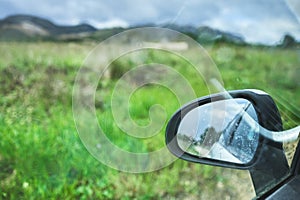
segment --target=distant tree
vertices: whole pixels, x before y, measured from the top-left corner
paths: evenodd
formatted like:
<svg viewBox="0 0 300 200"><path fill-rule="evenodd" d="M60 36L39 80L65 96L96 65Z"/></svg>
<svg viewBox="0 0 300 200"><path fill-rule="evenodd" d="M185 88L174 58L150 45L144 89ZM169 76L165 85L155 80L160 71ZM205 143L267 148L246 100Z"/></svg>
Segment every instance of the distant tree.
<svg viewBox="0 0 300 200"><path fill-rule="evenodd" d="M203 146L210 147L216 142L218 141L221 134L216 131L214 127L208 127L200 137L201 142Z"/></svg>
<svg viewBox="0 0 300 200"><path fill-rule="evenodd" d="M203 143L205 138L206 138L206 135L208 131L208 128L206 128L203 134L200 135L199 139L199 143L202 144Z"/></svg>
<svg viewBox="0 0 300 200"><path fill-rule="evenodd" d="M280 46L284 48L288 48L296 46L297 42L294 37L288 34L286 34L283 39L280 45Z"/></svg>

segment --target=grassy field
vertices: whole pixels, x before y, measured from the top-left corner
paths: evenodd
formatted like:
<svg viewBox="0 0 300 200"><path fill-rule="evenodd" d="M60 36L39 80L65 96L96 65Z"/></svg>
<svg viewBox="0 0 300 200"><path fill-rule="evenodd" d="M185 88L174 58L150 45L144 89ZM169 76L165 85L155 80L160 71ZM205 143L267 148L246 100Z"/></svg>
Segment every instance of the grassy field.
<svg viewBox="0 0 300 200"><path fill-rule="evenodd" d="M246 199L253 196L253 192L249 186L250 182L247 172L194 164L179 160L168 166L158 171L141 174L132 174L117 171L102 164L88 153L78 136L73 119L72 106L72 91L76 74L84 59L96 44L92 43L45 43L0 43L0 195L0 199L145 199ZM299 110L300 104L300 84L299 80L300 70L299 52L294 49L277 49L257 47L241 47L225 44L218 44L208 48L208 51L220 70L226 90L252 88L261 89L271 94L278 104L284 123L285 129L300 124ZM121 130L116 127L110 108L111 89L121 75L131 65L127 59L116 61L113 65L110 77L100 82L99 87L101 94L96 104L98 119L100 124L104 124L111 140L123 149L135 152L146 152L156 150L164 146L164 131L151 138L142 141L138 139L124 135ZM157 86L138 89L132 96L130 102L130 114L135 121L142 125L149 123L148 108L155 104L161 104L165 108L168 119L179 106L178 102L174 98L174 94L164 88ZM198 96L209 94L203 82L199 84L199 77L193 77L194 71L186 62L174 59L162 57L153 53L149 61L155 60L173 67L187 77Z"/></svg>

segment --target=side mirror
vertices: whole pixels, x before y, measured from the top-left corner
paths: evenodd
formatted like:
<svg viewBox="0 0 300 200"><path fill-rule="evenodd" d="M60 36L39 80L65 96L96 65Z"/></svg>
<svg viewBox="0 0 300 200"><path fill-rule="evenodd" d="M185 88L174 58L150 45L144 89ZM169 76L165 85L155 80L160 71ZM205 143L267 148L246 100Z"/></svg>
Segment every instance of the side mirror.
<svg viewBox="0 0 300 200"><path fill-rule="evenodd" d="M253 105L247 99L236 98L238 99L230 99L217 101L194 108L184 116L177 130L177 139L179 147L192 155L203 158L207 158L229 162L243 164L251 163L257 149L259 142L259 129L258 125L247 121L245 115L249 115L257 122L258 118Z"/></svg>
<svg viewBox="0 0 300 200"><path fill-rule="evenodd" d="M229 92L230 99L225 93L216 94L198 99L188 104L176 112L171 119L168 124L166 132L166 142L169 149L175 156L188 161L218 166L242 169L248 169L254 165L257 161L262 152L262 146L266 143L273 143L260 134L260 127L278 131L282 130L282 124L279 112L272 98L267 94L258 90L239 90ZM274 143L279 147L278 143Z"/></svg>

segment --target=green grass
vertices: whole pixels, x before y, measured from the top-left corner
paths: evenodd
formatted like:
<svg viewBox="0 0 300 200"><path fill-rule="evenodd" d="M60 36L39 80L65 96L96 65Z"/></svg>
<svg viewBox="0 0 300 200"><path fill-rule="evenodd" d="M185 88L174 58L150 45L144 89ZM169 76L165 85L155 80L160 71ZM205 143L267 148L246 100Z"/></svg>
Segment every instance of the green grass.
<svg viewBox="0 0 300 200"><path fill-rule="evenodd" d="M141 174L132 174L117 171L106 166L99 162L88 153L78 136L73 118L72 107L72 90L76 74L84 59L96 44L78 43L0 43L0 50L0 160L0 199L136 199L159 199L163 198L174 199L197 199L201 198L220 199L226 197L238 198L247 194L241 193L237 185L241 185L246 181L250 182L244 172L190 163L180 160L158 171ZM271 94L275 99L279 106L286 128L292 127L299 124L300 91L299 82L299 55L297 51L292 49L267 49L251 47L239 47L225 44L212 46L209 52L221 72L226 89L237 89L252 88L261 89ZM111 79L103 80L99 85L96 96L96 104L98 120L112 142L125 150L136 152L149 152L159 149L164 146L164 128L156 135L150 138L142 140L126 135L120 130L115 122L110 109L111 90L115 85L118 79L133 63L125 57L111 64L114 69ZM180 106L173 93L166 88L158 85L148 85L134 92L129 100L129 114L137 124L144 126L150 123L149 108L155 104L161 104L165 109L167 120ZM207 95L208 91L203 81L196 75L195 71L187 62L175 57L153 52L144 63L156 62L171 66L185 76L189 81L198 96Z"/></svg>

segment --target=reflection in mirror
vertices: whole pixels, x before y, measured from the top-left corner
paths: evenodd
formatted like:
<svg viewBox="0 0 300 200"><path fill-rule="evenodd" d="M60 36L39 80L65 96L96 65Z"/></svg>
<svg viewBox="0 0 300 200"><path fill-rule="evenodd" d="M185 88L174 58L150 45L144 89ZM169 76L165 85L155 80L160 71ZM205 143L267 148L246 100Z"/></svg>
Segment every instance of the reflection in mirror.
<svg viewBox="0 0 300 200"><path fill-rule="evenodd" d="M259 140L259 125L252 120L249 121L245 116L248 115L257 122L258 120L256 112L252 104L248 100L240 98L230 99L217 101L202 105L188 112L183 118L178 128L177 135L178 144L181 149L190 154L204 158L208 158L225 161L233 163L245 164L250 162L253 158L257 149Z"/></svg>

